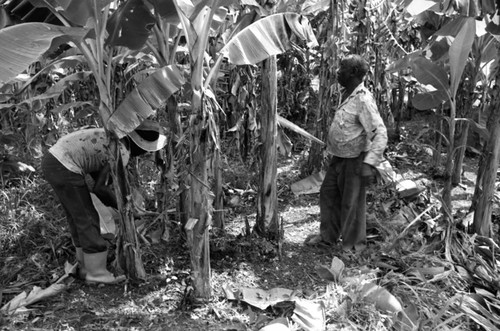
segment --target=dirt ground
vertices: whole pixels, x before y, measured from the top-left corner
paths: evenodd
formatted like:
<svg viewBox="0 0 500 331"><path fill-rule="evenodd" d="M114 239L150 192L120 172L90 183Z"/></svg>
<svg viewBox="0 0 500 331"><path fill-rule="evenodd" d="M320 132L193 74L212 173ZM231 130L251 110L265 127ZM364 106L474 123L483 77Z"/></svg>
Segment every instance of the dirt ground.
<svg viewBox="0 0 500 331"><path fill-rule="evenodd" d="M173 331L196 330L257 330L274 317L287 316L287 306L272 308L263 313L245 303L226 299L225 288L237 289L245 287L268 289L279 287L296 291L306 298L317 298L328 290L328 282L320 278L314 268L319 265L329 265L335 256L341 257L347 268L356 269L381 267L374 264L382 246L388 244L376 225L383 221L375 202L384 194L373 190L369 193L369 244L367 250L358 255L340 254L330 249L305 246L303 242L307 236L317 232L319 228L318 194L295 196L290 189L291 184L300 179L299 165L303 155L297 153L289 159L281 158L278 173L278 196L284 234L281 250L266 240L246 235L246 221L252 226L255 221L256 186L247 179L253 176L245 165L231 166L226 174L226 189L225 230L212 229L211 237L212 299L207 303L196 303L191 300L190 265L188 251L177 224L170 224L170 240L144 246L142 254L148 276L146 280L115 286L94 287L76 280L62 293L32 305L23 313L8 317L0 317L1 330L169 330ZM411 179L423 185L430 191L434 189L435 180L423 172L427 170L421 155L406 155L405 157L392 159L394 168L402 174L405 179ZM474 190L476 159L468 159L464 174L464 186L454 189L454 204L459 213L466 213ZM6 302L10 292L4 290L2 305ZM18 284L18 289L27 289L31 284ZM329 329L344 329L331 322ZM403 152L393 149L395 155ZM62 274L62 266L57 272Z"/></svg>

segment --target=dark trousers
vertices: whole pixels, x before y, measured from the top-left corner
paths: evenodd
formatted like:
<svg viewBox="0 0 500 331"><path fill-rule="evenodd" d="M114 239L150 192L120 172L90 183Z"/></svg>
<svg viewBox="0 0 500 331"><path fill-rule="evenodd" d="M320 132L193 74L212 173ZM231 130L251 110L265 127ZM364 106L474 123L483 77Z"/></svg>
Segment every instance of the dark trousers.
<svg viewBox="0 0 500 331"><path fill-rule="evenodd" d="M53 188L63 207L67 218L70 233L72 237L75 247L81 247L84 253L95 253L102 252L107 250L106 242L100 232L100 228L99 215L94 206L91 198L89 190L85 182L84 176L70 171L66 168L49 152L43 158L41 166L45 178Z"/></svg>
<svg viewBox="0 0 500 331"><path fill-rule="evenodd" d="M334 244L342 237L342 246L347 249L351 249L353 246L365 244L366 240L366 188L361 185L361 168L364 156L364 152L358 158L345 158L333 157L331 161L320 190L320 216L321 214L320 233L323 241Z"/></svg>

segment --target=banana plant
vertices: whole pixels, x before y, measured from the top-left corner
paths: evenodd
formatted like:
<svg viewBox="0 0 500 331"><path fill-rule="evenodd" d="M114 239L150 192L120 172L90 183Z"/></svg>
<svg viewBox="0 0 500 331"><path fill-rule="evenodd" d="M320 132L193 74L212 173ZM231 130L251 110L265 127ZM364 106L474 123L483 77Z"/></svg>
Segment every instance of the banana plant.
<svg viewBox="0 0 500 331"><path fill-rule="evenodd" d="M449 63L449 72L445 69L443 65L432 62L423 56L418 56L410 59L410 65L414 75L417 80L428 91L416 94L413 100L413 105L418 109L429 109L438 106L446 100L449 104L449 116L446 117L449 131L447 142L447 157L445 167L445 183L443 193L443 208L448 211L447 215L451 215L452 209L451 200L452 178L454 154L457 151L454 145L455 135L457 105L456 100L457 91L464 68L469 56L475 36L476 26L474 18L470 17L461 17L445 25L437 34L439 35L451 33L457 31L453 41L448 51Z"/></svg>
<svg viewBox="0 0 500 331"><path fill-rule="evenodd" d="M28 23L16 25L0 30L0 84L9 81L22 72L32 63L56 45L70 41L78 47L93 75L99 90L99 112L102 124L109 134L110 142L116 143L118 139L135 129L143 119L153 114L158 105L183 85L183 80L177 67L162 67L141 83L126 100L122 107L116 107L123 100L117 100L112 92L114 84L112 80L117 52L126 51L122 46L139 49L149 37L148 32L153 20L148 8L140 1L132 0L118 7L119 1L92 0L80 1L56 1L31 0L35 5L49 8L64 26L58 26L41 23ZM118 154L111 157L115 188L121 213L121 232L118 236L117 255L120 266L133 278L145 278L131 207L127 198L130 192L125 170Z"/></svg>
<svg viewBox="0 0 500 331"><path fill-rule="evenodd" d="M189 51L191 70L190 78L192 94L189 133L191 149L189 153L190 165L188 182L190 186L189 203L189 219L186 225L191 251L191 261L193 273L195 296L207 299L210 295L210 268L208 254L208 229L213 215L212 204L213 195L208 184L211 153L220 149L217 125L214 114L219 106L215 99L215 95L211 88L213 80L218 76L219 66L223 58L228 58L229 62L238 65L259 63L273 55L283 52L291 47L291 39L295 36L309 41L314 45L315 39L307 20L299 15L288 13L265 18L255 22L243 20L229 33L225 44L211 66L207 54L208 41L214 18L221 9L222 0L199 1L195 10L189 11L174 2L185 34Z"/></svg>

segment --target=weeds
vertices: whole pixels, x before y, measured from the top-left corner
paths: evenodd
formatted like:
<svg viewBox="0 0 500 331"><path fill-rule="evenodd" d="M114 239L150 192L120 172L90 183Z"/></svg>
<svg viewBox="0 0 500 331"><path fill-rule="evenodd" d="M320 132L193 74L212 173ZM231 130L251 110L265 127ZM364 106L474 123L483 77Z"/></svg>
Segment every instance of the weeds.
<svg viewBox="0 0 500 331"><path fill-rule="evenodd" d="M32 281L33 275L37 275L36 279L50 277L51 270L58 267L53 265L61 255L66 255L64 247L68 241L68 237L64 228L65 222L57 201L52 194L48 184L42 179L36 176L32 178L22 178L17 185L0 189L0 288L5 288L7 284L16 281Z"/></svg>

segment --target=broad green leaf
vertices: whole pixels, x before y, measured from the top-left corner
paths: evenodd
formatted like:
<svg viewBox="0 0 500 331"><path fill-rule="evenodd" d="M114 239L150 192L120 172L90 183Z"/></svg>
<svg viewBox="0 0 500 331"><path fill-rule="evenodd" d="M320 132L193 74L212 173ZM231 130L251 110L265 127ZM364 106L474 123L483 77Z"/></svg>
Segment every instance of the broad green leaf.
<svg viewBox="0 0 500 331"><path fill-rule="evenodd" d="M401 70L405 70L411 67L411 62L416 58L421 56L423 51L419 50L408 54L392 63L386 68L386 72L388 73L397 72Z"/></svg>
<svg viewBox="0 0 500 331"><path fill-rule="evenodd" d="M99 11L113 1L111 0L40 0L28 0L36 7L46 7L51 8L46 4L48 3L57 9L59 13L63 15L67 20L75 25L80 26L85 26L89 18L94 16L94 4L98 5L97 6L97 11L101 12Z"/></svg>
<svg viewBox="0 0 500 331"><path fill-rule="evenodd" d="M475 18L469 16L464 23L460 31L457 35L449 50L450 64L450 78L451 82L450 86L451 92L451 97L455 98L459 83L472 47L475 36Z"/></svg>
<svg viewBox="0 0 500 331"><path fill-rule="evenodd" d="M221 53L228 58L231 63L239 65L250 64L256 64L273 55L281 54L291 47L291 38L294 36L306 41L309 47L313 47L318 44L308 20L303 16L293 13L283 13L271 15L255 22L239 32L222 48Z"/></svg>
<svg viewBox="0 0 500 331"><path fill-rule="evenodd" d="M107 28L109 35L106 41L107 45L118 46L124 46L130 49L135 50L139 49L144 45L150 34L151 29L155 23L155 19L149 10L145 5L142 0L129 0L111 15L108 21Z"/></svg>
<svg viewBox="0 0 500 331"><path fill-rule="evenodd" d="M447 95L443 91L437 90L432 92L422 93L418 93L413 96L412 101L412 106L419 110L426 110L430 109L435 108L441 104L441 103L447 99Z"/></svg>
<svg viewBox="0 0 500 331"><path fill-rule="evenodd" d="M174 2L176 0L148 0L153 6L155 10L166 23L175 25L179 23L180 22Z"/></svg>
<svg viewBox="0 0 500 331"><path fill-rule="evenodd" d="M184 1L174 1L179 18L182 25L189 50L192 50L198 37L196 31L191 22L189 18L192 13L194 7L190 6Z"/></svg>
<svg viewBox="0 0 500 331"><path fill-rule="evenodd" d="M74 55L72 56L68 56L54 61L47 65L43 68L39 70L36 74L30 77L21 87L18 92L23 90L30 85L42 75L50 72L51 70L58 69L74 68L75 66L85 62L85 58L81 55Z"/></svg>
<svg viewBox="0 0 500 331"><path fill-rule="evenodd" d="M83 28L75 28L58 26L44 23L26 23L12 26L0 30L0 84L7 82L25 70L50 48L53 39L65 35L70 37L75 40L80 40L87 34L88 30Z"/></svg>
<svg viewBox="0 0 500 331"><path fill-rule="evenodd" d="M429 59L435 63L441 60L445 62L448 58L449 50L454 38L450 36L437 36L432 42L428 44L422 52L422 54L425 54L425 57Z"/></svg>
<svg viewBox="0 0 500 331"><path fill-rule="evenodd" d="M448 76L446 72L442 66L435 64L423 57L416 57L411 63L411 67L414 75L417 80L422 84L426 85L430 85L437 89L449 94L449 87Z"/></svg>
<svg viewBox="0 0 500 331"><path fill-rule="evenodd" d="M470 17L459 16L454 19L450 21L447 23L437 31L433 34L439 36L450 36L454 37L459 33Z"/></svg>
<svg viewBox="0 0 500 331"><path fill-rule="evenodd" d="M184 79L181 72L174 66L167 66L157 70L136 87L121 103L113 113L106 124L109 130L115 132L120 139L132 131L146 118L153 114L156 109L163 105L164 102L184 84Z"/></svg>
<svg viewBox="0 0 500 331"><path fill-rule="evenodd" d="M482 64L489 62L497 57L497 48L499 44L497 40L490 34L486 34L476 39L476 41L473 45L473 51L476 56L480 56Z"/></svg>

